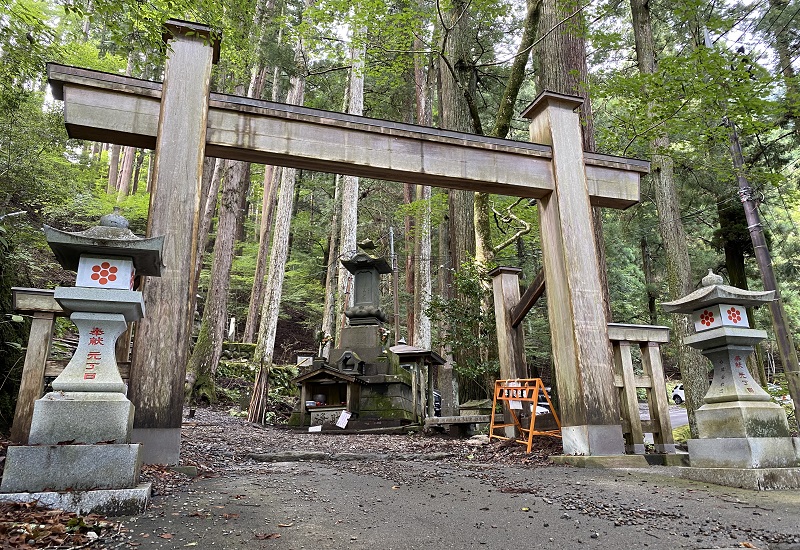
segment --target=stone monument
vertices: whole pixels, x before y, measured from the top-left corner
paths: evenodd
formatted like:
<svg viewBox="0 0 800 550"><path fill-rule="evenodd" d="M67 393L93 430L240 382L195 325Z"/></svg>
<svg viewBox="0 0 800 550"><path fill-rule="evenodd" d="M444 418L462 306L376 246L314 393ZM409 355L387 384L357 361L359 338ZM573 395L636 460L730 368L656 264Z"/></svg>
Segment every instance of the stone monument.
<svg viewBox="0 0 800 550"><path fill-rule="evenodd" d="M23 500L32 493L42 503L78 512L99 511L108 515L130 514L143 511L149 497L149 485L139 486L138 478L141 461L141 444L130 444L135 406L126 398L127 388L119 373L115 350L117 339L126 331L128 324L145 316L142 292L133 290L138 275L160 276L163 237L140 239L129 230L127 221L116 210L101 219L100 225L81 232L71 233L44 226L46 238L58 261L64 268L77 271L76 287L56 287L53 298L65 309L72 312L70 318L79 330L79 343L73 356L63 371L52 383L53 391L35 402L28 445L9 447L0 492L0 500Z"/></svg>
<svg viewBox="0 0 800 550"><path fill-rule="evenodd" d="M342 327L338 345L332 350L328 362L323 358L316 358L309 370L302 372L294 381L300 386L301 398L298 408L289 423L295 425L305 425L309 416L312 425L324 423L323 415L337 416L345 410L353 416L347 428L395 427L412 422L421 414L415 390L420 383L412 372L407 356L386 349L382 324L387 319L380 307L380 276L392 272L386 259L359 252L341 263L353 276L353 305L344 311L349 325ZM418 352L431 359L431 351L413 348Z"/></svg>
<svg viewBox="0 0 800 550"><path fill-rule="evenodd" d="M749 328L746 307L767 304L775 297L772 291L748 291L722 284L723 278L710 272L703 280L703 287L683 298L662 305L667 312L691 314L697 333L684 339L684 343L701 351L713 364L713 380L704 398L705 404L696 411L699 438L687 440L691 468L707 468L744 470L789 469L790 477L796 481L787 484L796 487L798 459L797 441L791 437L785 412L751 376L746 366L746 359L753 351L753 346L767 337L766 331ZM781 477L781 472L771 471L769 478ZM785 480L778 486L786 486Z"/></svg>

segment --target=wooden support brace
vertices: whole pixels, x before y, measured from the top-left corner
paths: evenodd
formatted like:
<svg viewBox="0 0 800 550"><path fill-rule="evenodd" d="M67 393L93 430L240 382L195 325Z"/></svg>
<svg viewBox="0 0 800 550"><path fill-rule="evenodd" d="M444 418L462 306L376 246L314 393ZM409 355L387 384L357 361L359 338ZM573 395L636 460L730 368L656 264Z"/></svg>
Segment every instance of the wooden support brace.
<svg viewBox="0 0 800 550"><path fill-rule="evenodd" d="M522 321L530 310L544 293L545 289L545 281L544 270L540 270L533 282L528 287L519 300L517 304L512 307L510 311L511 326L516 328Z"/></svg>
<svg viewBox="0 0 800 550"><path fill-rule="evenodd" d="M11 433L11 441L18 444L27 444L29 435L35 401L42 396L44 376L47 358L50 350L55 314L50 312L34 312L20 386Z"/></svg>

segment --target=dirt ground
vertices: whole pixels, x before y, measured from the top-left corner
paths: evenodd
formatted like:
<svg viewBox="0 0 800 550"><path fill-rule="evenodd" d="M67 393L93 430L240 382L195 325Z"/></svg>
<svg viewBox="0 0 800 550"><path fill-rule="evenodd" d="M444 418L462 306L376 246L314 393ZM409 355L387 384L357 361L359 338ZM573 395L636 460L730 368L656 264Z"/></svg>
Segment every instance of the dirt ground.
<svg viewBox="0 0 800 550"><path fill-rule="evenodd" d="M254 426L221 410L198 409L194 418L183 423L182 463L197 467L200 475L192 479L159 467L148 467L143 474L155 483L151 508L140 517L115 518L119 521L94 530L99 534L59 548L101 547L114 548L372 549L565 548L754 548L777 550L800 549L800 491L747 491L671 478L656 470L642 472L577 468L549 465L547 456L561 452L557 439L541 438L532 454L524 454L522 446L494 442L487 445L441 436L312 434L279 428Z"/></svg>

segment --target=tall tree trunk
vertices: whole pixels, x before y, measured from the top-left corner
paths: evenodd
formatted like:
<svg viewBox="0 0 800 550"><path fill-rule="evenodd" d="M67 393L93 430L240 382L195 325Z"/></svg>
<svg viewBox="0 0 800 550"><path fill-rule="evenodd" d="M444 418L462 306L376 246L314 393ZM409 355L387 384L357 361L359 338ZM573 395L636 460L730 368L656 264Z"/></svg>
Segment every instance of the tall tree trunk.
<svg viewBox="0 0 800 550"><path fill-rule="evenodd" d="M442 115L442 127L446 129L476 134L476 129L467 98L473 96L476 83L474 65L471 54L469 2L462 0L454 0L442 23L445 29L444 55L441 60L445 67L441 69L442 85L441 109ZM449 202L449 246L450 268L456 270L460 269L461 264L475 254L475 235L473 217L474 192L451 190L448 192Z"/></svg>
<svg viewBox="0 0 800 550"><path fill-rule="evenodd" d="M116 193L118 187L119 175L119 170L120 152L121 146L114 144L112 144L109 150L109 162L108 179L106 193L109 195Z"/></svg>
<svg viewBox="0 0 800 550"><path fill-rule="evenodd" d="M582 4L575 0L544 0L541 5L540 18L538 24L539 44L537 48L538 76L538 89L579 96L584 99L580 109L583 128L583 151L594 151L596 147L594 135L591 103L588 91L588 68L586 60L585 23L582 11ZM607 319L611 321L611 314L607 278L605 251L602 226L602 211L595 206L592 210L595 243L597 252L603 298Z"/></svg>
<svg viewBox="0 0 800 550"><path fill-rule="evenodd" d="M462 132L481 133L471 113L469 99L473 97L476 82L474 62L471 56L470 17L470 3L464 0L454 0L441 21L444 39L443 55L440 59L441 95L440 108L443 128ZM452 273L460 269L463 263L475 255L474 202L474 192L450 190L448 194L448 208L447 229L448 241L447 254L448 260L445 273L447 297L454 300ZM458 363L460 354L470 352L470 350L454 350L454 355L446 354L447 364L439 368L439 387L442 394L442 415L450 416L459 414L459 398L458 379L452 364Z"/></svg>
<svg viewBox="0 0 800 550"><path fill-rule="evenodd" d="M321 328L319 356L329 358L332 347L332 340L336 332L336 315L337 293L338 288L337 277L339 266L341 204L342 186L342 178L337 175L335 179L335 185L333 201L333 210L329 235L328 259L326 269L324 306L322 323Z"/></svg>
<svg viewBox="0 0 800 550"><path fill-rule="evenodd" d="M221 355L227 317L227 302L238 218L242 216L240 206L241 195L246 193L249 186L250 164L242 161L226 161L229 165L223 185L219 208L219 221L215 242L210 284L205 303L199 334L187 365L185 389L185 398L188 403L198 397L206 399L211 402L215 401L214 375Z"/></svg>
<svg viewBox="0 0 800 550"><path fill-rule="evenodd" d="M146 191L149 193L152 189L153 178L154 172L154 151L149 151L147 155L148 161L148 167L146 183Z"/></svg>
<svg viewBox="0 0 800 550"><path fill-rule="evenodd" d="M347 259L357 252L357 230L358 224L357 211L359 188L359 177L344 175L342 179L342 198L340 236L339 240L342 259ZM351 48L351 65L348 95L349 99L347 112L350 114L359 115L363 114L364 86L364 62L365 50L363 45L359 45L358 50L354 44ZM347 307L352 304L352 289L349 284L351 275L340 263L338 267L339 302L342 308ZM335 338L338 343L341 325L336 322L337 332ZM366 32L361 29L359 33Z"/></svg>
<svg viewBox="0 0 800 550"><path fill-rule="evenodd" d="M414 223L415 229L415 248L417 261L413 264L414 276L413 300L414 320L409 325L410 344L429 350L432 343L431 322L426 310L430 303L432 292L431 261L431 242L432 238L431 223L431 187L416 185L416 200L421 201L423 208L418 214ZM434 74L429 58L417 53L414 59L415 103L417 124L428 126L432 125L431 90L431 81ZM420 36L415 34L414 51L424 51L424 45ZM423 0L417 0L420 5Z"/></svg>
<svg viewBox="0 0 800 550"><path fill-rule="evenodd" d="M122 165L119 176L118 185L117 203L122 202L128 195L130 190L134 167L134 162L136 154L136 148L132 147L124 147L121 152L122 160Z"/></svg>
<svg viewBox="0 0 800 550"><path fill-rule="evenodd" d="M138 187L139 179L141 174L141 170L145 156L144 152L141 150L137 150L137 154L136 156L133 176L132 181L132 185L131 194L135 195L138 191Z"/></svg>
<svg viewBox="0 0 800 550"><path fill-rule="evenodd" d="M670 299L676 299L687 295L693 290L687 240L680 214L679 200L675 189L672 157L665 154L669 147L669 137L663 134L651 142L651 179L659 223L659 230L665 250L668 288ZM673 320L679 367L685 392L689 423L692 437L697 437L696 410L704 404L703 399L708 388L706 360L698 351L683 344L684 338L694 332L687 315L676 315ZM656 72L653 36L649 2L645 0L631 0L631 7L638 66L643 74L652 74Z"/></svg>
<svg viewBox="0 0 800 550"><path fill-rule="evenodd" d="M104 144L97 142L93 142L91 147L90 154L90 164L96 163L99 159L102 152L104 148Z"/></svg>
<svg viewBox="0 0 800 550"><path fill-rule="evenodd" d="M256 266L244 334L242 340L246 342L253 342L255 334L260 318L260 311L264 296L267 259L271 240L274 217L275 205L279 183L283 168L267 165L264 174L264 189L262 199L262 213L259 234L259 245L256 262Z"/></svg>
<svg viewBox="0 0 800 550"><path fill-rule="evenodd" d="M198 275L193 280L194 287L192 295L196 297L199 285L199 276L201 272L210 234L211 225L216 209L218 196L222 180L228 178L227 171L229 165L225 160L206 157L204 161L200 196L201 216L199 222L195 256L195 271Z"/></svg>
<svg viewBox="0 0 800 550"><path fill-rule="evenodd" d="M422 201L424 206L417 221L416 239L417 243L417 256L418 260L416 263L417 273L415 278L414 301L416 312L413 339L413 345L425 349L430 349L432 344L431 323L427 310L432 295L431 254L431 190L431 186L417 186L417 200Z"/></svg>
<svg viewBox="0 0 800 550"><path fill-rule="evenodd" d="M261 305L264 299L266 269L272 235L275 205L277 198L277 192L282 175L282 168L268 165L265 168L263 183L261 215L261 222L259 230L259 244L256 262L256 266L243 338L243 342L254 342L256 330L260 322ZM271 94L271 101L279 101L281 95L280 76L280 68L276 65L271 67L265 63L263 67L254 71L250 86L249 93L250 97L260 97L263 88L265 75L271 71L273 75L273 80ZM259 3L256 10L254 27L261 28L265 23L266 19L275 9L274 0L266 0ZM267 40L267 33L261 32L259 36L259 50L263 49ZM279 46L282 41L282 25L278 31L275 40Z"/></svg>
<svg viewBox="0 0 800 550"><path fill-rule="evenodd" d="M107 189L106 191L109 195L117 192L120 186L120 166L119 166L122 148L120 145L115 144L111 146L109 153L109 169ZM125 74L127 76L131 76L133 69L133 51L128 56ZM119 194L117 202L120 202Z"/></svg>
<svg viewBox="0 0 800 550"><path fill-rule="evenodd" d="M404 248L406 252L405 271L405 294L410 297L414 295L415 285L415 264L417 260L417 255L415 245L416 240L414 236L416 230L414 217L407 215L404 218ZM414 345L415 308L413 303L406 306L406 339L409 345ZM404 204L409 205L416 199L416 191L417 185L404 183L403 196Z"/></svg>
<svg viewBox="0 0 800 550"><path fill-rule="evenodd" d="M296 169L284 168L282 172L281 185L279 190L274 237L270 253L269 269L254 359L260 366L259 379L262 385L254 388L247 419L252 422L263 422L266 402L266 384L268 377L261 374L269 371L272 364L276 332L287 257L294 196ZM304 100L305 74L303 70L298 70L296 75L291 78L289 97L287 103L295 105L302 105ZM299 68L302 60L301 44L297 44L295 60Z"/></svg>

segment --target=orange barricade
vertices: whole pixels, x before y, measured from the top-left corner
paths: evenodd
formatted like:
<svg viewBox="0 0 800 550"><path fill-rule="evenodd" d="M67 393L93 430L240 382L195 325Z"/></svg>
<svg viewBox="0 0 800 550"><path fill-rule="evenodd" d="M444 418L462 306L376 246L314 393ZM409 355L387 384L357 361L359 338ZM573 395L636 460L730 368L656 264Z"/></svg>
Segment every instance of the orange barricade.
<svg viewBox="0 0 800 550"><path fill-rule="evenodd" d="M497 403L502 401L504 409L510 413L512 423L495 423L495 414L492 414L489 437L506 440L513 439L508 437L495 434L495 430L513 426L517 429L519 434L525 435L525 439L518 439L514 438L516 442L527 445L526 452L530 453L533 435L545 435L555 437L561 437L561 426L559 417L545 388L540 378L533 379L497 380L495 384L493 403L493 412L496 411ZM536 417L535 408L539 400L540 393L545 397L558 427L557 429L536 431L535 426ZM524 428L517 413L524 411L526 407L530 413L530 423L528 428Z"/></svg>

